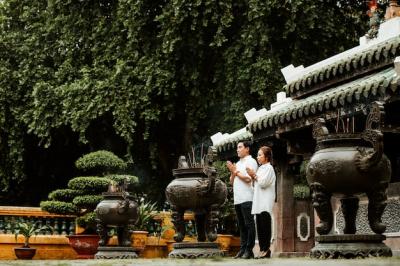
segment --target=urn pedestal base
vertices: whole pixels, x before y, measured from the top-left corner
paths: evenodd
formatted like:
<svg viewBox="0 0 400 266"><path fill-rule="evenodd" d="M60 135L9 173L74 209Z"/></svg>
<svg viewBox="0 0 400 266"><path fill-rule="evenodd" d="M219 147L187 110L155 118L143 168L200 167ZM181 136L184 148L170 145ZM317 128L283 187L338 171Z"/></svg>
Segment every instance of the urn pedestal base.
<svg viewBox="0 0 400 266"><path fill-rule="evenodd" d="M100 247L99 246L98 251L95 255L95 259L131 259L138 258L138 256L132 247L109 246L103 246L105 247Z"/></svg>
<svg viewBox="0 0 400 266"><path fill-rule="evenodd" d="M341 235L324 235L316 236L315 239L318 242L315 247L311 250L310 255L313 258L325 259L348 258L346 259L355 258L380 257L392 257L392 250L382 242L387 238L383 235L377 234L373 235L369 234L358 235L348 234L343 234Z"/></svg>
<svg viewBox="0 0 400 266"><path fill-rule="evenodd" d="M224 256L224 252L219 249L218 243L208 242L199 242L195 243L173 243L173 251L169 253L169 258L180 258L184 259L188 258L192 259L199 258L207 258L220 256Z"/></svg>

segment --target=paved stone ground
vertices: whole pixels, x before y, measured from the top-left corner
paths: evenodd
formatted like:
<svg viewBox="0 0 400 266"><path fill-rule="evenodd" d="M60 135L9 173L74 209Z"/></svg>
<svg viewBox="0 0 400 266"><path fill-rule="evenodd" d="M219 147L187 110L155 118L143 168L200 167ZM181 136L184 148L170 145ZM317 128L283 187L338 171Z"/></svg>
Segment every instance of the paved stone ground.
<svg viewBox="0 0 400 266"><path fill-rule="evenodd" d="M93 266L126 266L130 265L135 266L172 266L176 265L181 266L185 265L202 266L228 266L232 265L236 266L245 265L258 265L281 266L317 266L321 265L328 266L337 266L341 265L348 266L396 266L400 265L400 257L395 257L393 258L380 258L345 260L316 260L308 258L294 258L290 259L278 258L258 260L236 260L229 258L203 259L191 260L169 259L147 259L125 260L64 260L52 261L48 260L18 261L0 261L0 265L20 266L25 265L42 266L82 266L86 265Z"/></svg>

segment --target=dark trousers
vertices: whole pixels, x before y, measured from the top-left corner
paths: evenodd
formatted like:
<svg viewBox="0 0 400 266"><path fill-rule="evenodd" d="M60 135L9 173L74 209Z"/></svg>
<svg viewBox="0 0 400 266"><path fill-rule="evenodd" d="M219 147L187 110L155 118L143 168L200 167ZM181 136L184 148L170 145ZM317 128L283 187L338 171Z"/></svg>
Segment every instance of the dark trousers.
<svg viewBox="0 0 400 266"><path fill-rule="evenodd" d="M266 251L270 248L271 234L271 217L269 213L270 212L261 212L260 214L256 214L256 218L257 230L258 237L260 249L260 251Z"/></svg>
<svg viewBox="0 0 400 266"><path fill-rule="evenodd" d="M247 251L251 252L255 244L255 228L254 217L251 213L252 206L252 202L248 201L240 204L235 205L235 209L237 217L238 225L240 232L240 249L242 252Z"/></svg>

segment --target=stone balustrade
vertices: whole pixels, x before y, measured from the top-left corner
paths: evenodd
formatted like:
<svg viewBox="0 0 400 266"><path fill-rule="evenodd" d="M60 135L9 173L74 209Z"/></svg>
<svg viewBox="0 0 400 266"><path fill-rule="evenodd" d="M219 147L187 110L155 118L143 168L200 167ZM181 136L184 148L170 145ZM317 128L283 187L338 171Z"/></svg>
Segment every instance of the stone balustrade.
<svg viewBox="0 0 400 266"><path fill-rule="evenodd" d="M43 211L37 207L24 207L4 206L0 206L0 234L12 234L14 227L20 222L24 222L37 223L38 228L39 228L45 225L50 226L54 229L52 230L45 230L37 234L44 235L70 235L75 233L75 216L69 215L59 215L53 214Z"/></svg>
<svg viewBox="0 0 400 266"><path fill-rule="evenodd" d="M44 231L30 239L31 246L38 249L34 259L76 259L76 252L70 246L68 240L65 236L81 232L82 229L75 225L75 216L67 215L58 215L45 212L37 207L26 207L0 206L0 251L0 260L15 259L13 248L22 246L23 242L23 236L19 235L16 241L12 231L18 222L30 222L37 223L38 226L45 225L53 227L53 232L49 231ZM170 212L155 212L150 227L154 230L150 230L145 250L140 255L140 257L146 258L167 257L169 250L169 245L174 242L172 237L175 233ZM194 213L187 212L184 217L186 223L187 236L184 241L195 241ZM110 244L116 244L115 237L111 239Z"/></svg>

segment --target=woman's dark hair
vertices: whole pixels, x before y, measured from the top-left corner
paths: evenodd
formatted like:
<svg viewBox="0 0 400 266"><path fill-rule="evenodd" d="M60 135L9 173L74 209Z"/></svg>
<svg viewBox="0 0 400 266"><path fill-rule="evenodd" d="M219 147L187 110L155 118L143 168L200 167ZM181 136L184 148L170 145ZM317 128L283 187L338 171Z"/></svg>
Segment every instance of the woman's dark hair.
<svg viewBox="0 0 400 266"><path fill-rule="evenodd" d="M272 160L272 149L270 147L266 146L261 146L259 150L261 150L266 158L267 158L270 163Z"/></svg>

